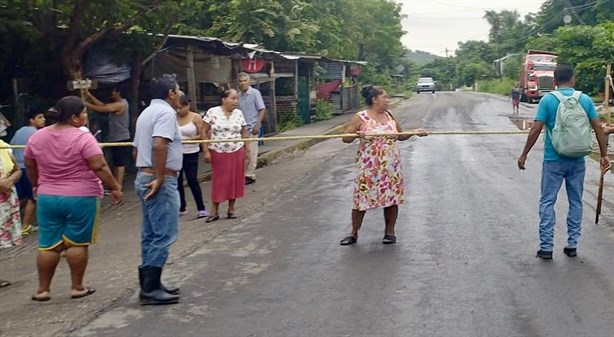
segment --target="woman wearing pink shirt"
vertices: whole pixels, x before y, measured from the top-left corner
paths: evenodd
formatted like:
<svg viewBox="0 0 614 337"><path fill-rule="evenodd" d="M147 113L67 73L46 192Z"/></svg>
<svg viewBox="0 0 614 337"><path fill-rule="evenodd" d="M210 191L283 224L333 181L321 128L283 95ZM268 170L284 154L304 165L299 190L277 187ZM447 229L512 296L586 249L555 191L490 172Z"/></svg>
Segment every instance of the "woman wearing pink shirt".
<svg viewBox="0 0 614 337"><path fill-rule="evenodd" d="M49 110L48 115L56 123L50 126L39 130L30 137L25 152L25 164L37 201L37 216L39 223L39 252L37 260L39 279L39 288L31 300L40 301L50 300L50 285L62 251L66 251L66 258L70 267L72 284L71 299L79 298L93 294L95 289L83 287L83 278L88 260L88 245L95 242L96 237L100 198L104 195L101 181L111 187L111 194L116 203L121 202L122 195L120 186L113 176L103 156L102 150L91 133L83 132L78 128L85 124L87 116L85 106L82 100L75 96L67 96L58 101L55 108Z"/></svg>

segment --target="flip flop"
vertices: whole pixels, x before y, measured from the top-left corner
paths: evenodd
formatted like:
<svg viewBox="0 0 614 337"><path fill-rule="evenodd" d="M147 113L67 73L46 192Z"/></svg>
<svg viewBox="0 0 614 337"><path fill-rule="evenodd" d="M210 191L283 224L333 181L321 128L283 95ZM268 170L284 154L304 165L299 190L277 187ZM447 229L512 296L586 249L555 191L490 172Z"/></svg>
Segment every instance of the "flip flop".
<svg viewBox="0 0 614 337"><path fill-rule="evenodd" d="M237 219L237 217L234 213L230 212L228 213L227 214L227 219Z"/></svg>
<svg viewBox="0 0 614 337"><path fill-rule="evenodd" d="M24 228L23 228L21 232L23 238L24 237L30 235L32 230L32 226L30 225L28 225Z"/></svg>
<svg viewBox="0 0 614 337"><path fill-rule="evenodd" d="M6 280L0 280L0 288L6 287L12 284L11 283L11 282Z"/></svg>
<svg viewBox="0 0 614 337"><path fill-rule="evenodd" d="M356 243L357 241L357 237L355 236L348 236L341 240L340 245L351 245Z"/></svg>
<svg viewBox="0 0 614 337"><path fill-rule="evenodd" d="M31 298L33 301L42 302L48 301L52 298L49 295L41 297L37 297L38 294L36 294L31 297Z"/></svg>
<svg viewBox="0 0 614 337"><path fill-rule="evenodd" d="M91 288L87 288L83 289L86 290L85 292L77 295L71 295L71 299L77 299L85 297L95 293L96 291L95 289Z"/></svg>
<svg viewBox="0 0 614 337"><path fill-rule="evenodd" d="M394 235L385 235L382 242L384 244L392 244L396 243L396 236Z"/></svg>

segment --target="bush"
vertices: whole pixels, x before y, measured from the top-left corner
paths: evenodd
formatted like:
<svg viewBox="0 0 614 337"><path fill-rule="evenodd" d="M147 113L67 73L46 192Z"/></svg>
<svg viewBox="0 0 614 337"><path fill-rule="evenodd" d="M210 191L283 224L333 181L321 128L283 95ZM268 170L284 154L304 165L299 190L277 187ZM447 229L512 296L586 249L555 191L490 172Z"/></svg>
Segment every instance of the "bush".
<svg viewBox="0 0 614 337"><path fill-rule="evenodd" d="M297 128L302 125L302 121L300 117L296 111L292 110L293 111L288 111L281 114L281 117L278 123L278 132L283 132Z"/></svg>
<svg viewBox="0 0 614 337"><path fill-rule="evenodd" d="M319 121L324 120L328 120L332 118L333 118L333 105L329 101L322 99L318 99L316 102L316 119Z"/></svg>
<svg viewBox="0 0 614 337"><path fill-rule="evenodd" d="M503 95L508 96L514 87L518 80L508 78L504 78L501 80L497 79L480 81L477 84L477 90L481 92L485 92L499 94Z"/></svg>

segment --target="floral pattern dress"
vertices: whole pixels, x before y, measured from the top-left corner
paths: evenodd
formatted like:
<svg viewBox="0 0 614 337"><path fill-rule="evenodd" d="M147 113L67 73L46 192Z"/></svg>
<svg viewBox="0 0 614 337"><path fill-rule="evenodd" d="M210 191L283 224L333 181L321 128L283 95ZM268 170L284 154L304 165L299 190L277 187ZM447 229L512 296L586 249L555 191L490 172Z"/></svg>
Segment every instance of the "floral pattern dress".
<svg viewBox="0 0 614 337"><path fill-rule="evenodd" d="M246 126L247 124L241 111L237 109L234 110L229 117L226 116L221 106L217 106L208 110L203 119L203 121L211 126L211 140L228 139L240 139L242 127ZM244 146L244 142L224 142L220 143L209 143L208 148L219 153L232 153L237 151Z"/></svg>
<svg viewBox="0 0 614 337"><path fill-rule="evenodd" d="M15 187L14 185L9 193L0 193L0 248L9 248L15 245L22 245L21 227L20 206ZM0 172L3 172L2 160L0 160ZM0 180L1 178L2 173L0 173Z"/></svg>
<svg viewBox="0 0 614 337"><path fill-rule="evenodd" d="M367 137L360 139L359 147L356 158L356 164L358 172L355 182L353 201L353 209L363 211L375 208L382 208L404 203L404 182L401 165L399 149L396 144L396 140L383 137ZM362 122L360 131L366 133L397 133L396 121L389 115L387 123L380 123L369 117L366 111L362 111L357 114L361 118Z"/></svg>

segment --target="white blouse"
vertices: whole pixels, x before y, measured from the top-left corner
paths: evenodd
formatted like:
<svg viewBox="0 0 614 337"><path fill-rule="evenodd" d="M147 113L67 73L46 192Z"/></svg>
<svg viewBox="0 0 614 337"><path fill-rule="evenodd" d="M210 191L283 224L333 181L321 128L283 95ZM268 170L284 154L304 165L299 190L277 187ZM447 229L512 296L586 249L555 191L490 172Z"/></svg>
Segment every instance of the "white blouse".
<svg viewBox="0 0 614 337"><path fill-rule="evenodd" d="M211 140L224 139L240 139L242 127L246 127L247 124L241 111L236 108L229 117L226 117L221 106L217 106L208 110L203 118L203 121L211 126ZM208 145L209 149L221 153L231 153L239 150L245 144L242 142L222 142L220 143L209 143Z"/></svg>

